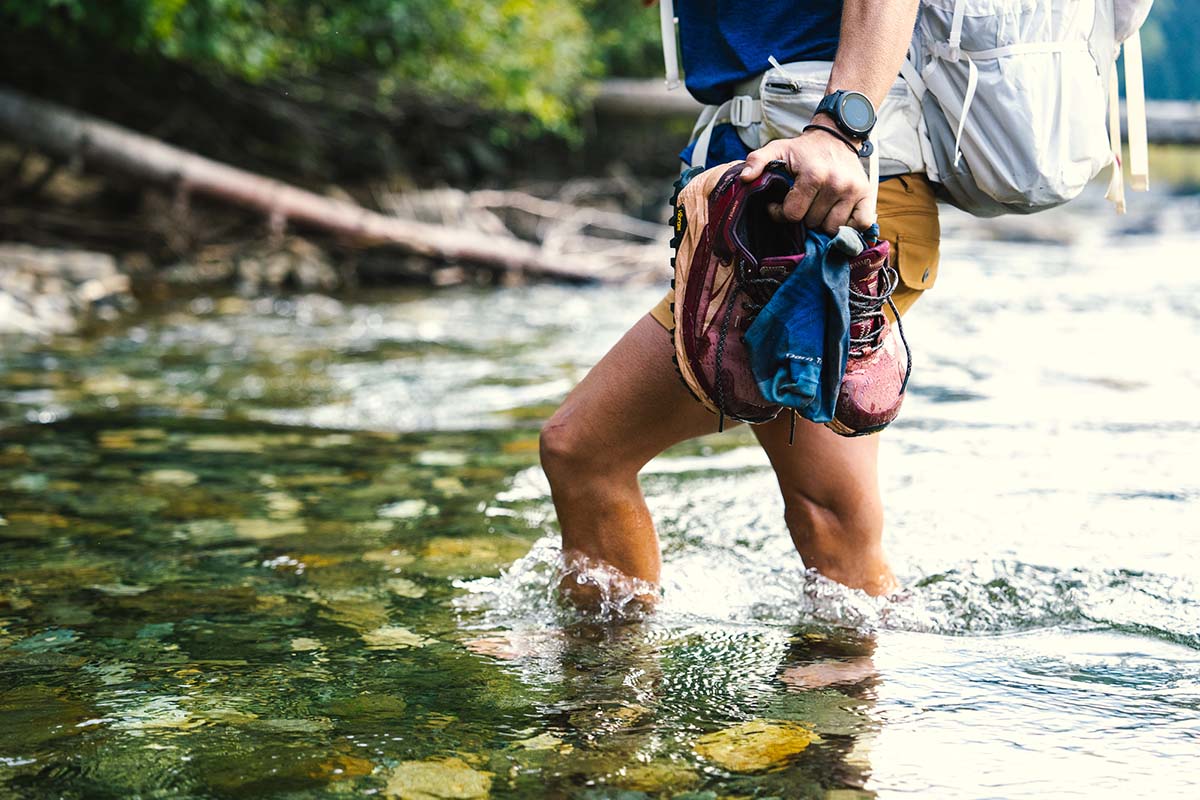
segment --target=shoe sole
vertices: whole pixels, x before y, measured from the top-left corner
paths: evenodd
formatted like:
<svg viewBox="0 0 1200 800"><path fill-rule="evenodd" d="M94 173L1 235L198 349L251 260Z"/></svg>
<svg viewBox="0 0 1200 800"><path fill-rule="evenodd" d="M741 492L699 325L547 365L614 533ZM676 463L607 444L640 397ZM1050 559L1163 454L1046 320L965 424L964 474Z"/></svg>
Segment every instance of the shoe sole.
<svg viewBox="0 0 1200 800"><path fill-rule="evenodd" d="M837 434L847 438L851 438L876 434L888 427L891 423L886 423L876 426L859 430L853 429L835 419L825 424L825 426Z"/></svg>
<svg viewBox="0 0 1200 800"><path fill-rule="evenodd" d="M672 290L676 290L678 269L677 262L679 255L678 251L687 227L687 220L683 209L678 202L679 196L691 179L702 172L702 168L693 167L683 173L673 184L673 193L669 202L672 211L670 224L674 233L670 242L672 254L670 260L673 273L670 283ZM693 399L708 410L713 411L705 400L698 396L684 375L679 359L676 338L676 326L673 325L667 332L671 344L672 354L671 358L677 377ZM675 303L673 299L669 306L673 323L675 318Z"/></svg>

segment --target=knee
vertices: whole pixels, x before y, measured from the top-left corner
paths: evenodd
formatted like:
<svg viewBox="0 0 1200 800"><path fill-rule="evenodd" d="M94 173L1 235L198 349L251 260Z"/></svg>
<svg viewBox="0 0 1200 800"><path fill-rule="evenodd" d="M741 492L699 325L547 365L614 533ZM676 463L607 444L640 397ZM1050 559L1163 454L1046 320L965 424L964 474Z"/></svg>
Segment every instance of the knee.
<svg viewBox="0 0 1200 800"><path fill-rule="evenodd" d="M881 504L877 496L865 493L848 493L844 495L827 495L796 490L785 493L785 520L795 546L807 566L826 572L875 553L881 546L883 519Z"/></svg>
<svg viewBox="0 0 1200 800"><path fill-rule="evenodd" d="M589 445L583 432L569 414L560 409L544 426L539 436L539 454L542 467L552 484L561 478L573 475L577 477L589 470L595 448Z"/></svg>

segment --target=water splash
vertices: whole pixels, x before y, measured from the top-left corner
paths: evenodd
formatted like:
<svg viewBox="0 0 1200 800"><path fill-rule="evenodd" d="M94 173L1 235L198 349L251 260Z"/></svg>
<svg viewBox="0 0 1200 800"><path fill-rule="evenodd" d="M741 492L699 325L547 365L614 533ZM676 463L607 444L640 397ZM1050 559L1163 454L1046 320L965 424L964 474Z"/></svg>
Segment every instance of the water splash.
<svg viewBox="0 0 1200 800"><path fill-rule="evenodd" d="M885 630L956 635L997 635L1055 627L1096 628L1138 633L1200 650L1197 604L1200 588L1194 581L1126 570L1065 570L1004 560L969 562L955 568L917 578L889 597L873 598L801 567L764 564L750 574L730 572L721 552L707 552L708 582L696 583L674 574L670 559L664 566L665 581L663 588L631 579L608 566L589 560L566 566L556 535L549 534L498 577L457 582L466 593L456 601L467 627L515 630L570 624L584 620L616 622L645 619L642 601L649 593L661 598L651 617L664 627L717 624L826 627L868 636ZM560 599L559 585L565 579L597 589L601 599L595 608L583 611ZM704 600L716 587L726 602L722 607ZM681 561L696 554L681 553Z"/></svg>

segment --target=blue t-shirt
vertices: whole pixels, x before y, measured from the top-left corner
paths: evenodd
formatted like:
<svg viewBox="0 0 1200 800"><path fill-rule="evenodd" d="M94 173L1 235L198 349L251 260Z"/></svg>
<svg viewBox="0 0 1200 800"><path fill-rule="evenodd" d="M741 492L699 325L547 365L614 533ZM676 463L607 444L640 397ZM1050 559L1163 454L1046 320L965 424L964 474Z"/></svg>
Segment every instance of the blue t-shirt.
<svg viewBox="0 0 1200 800"><path fill-rule="evenodd" d="M842 0L676 0L675 8L679 23L681 54L687 90L704 104L719 104L731 98L736 84L768 70L768 58L774 56L781 64L793 61L832 61L836 55L841 17Z"/></svg>

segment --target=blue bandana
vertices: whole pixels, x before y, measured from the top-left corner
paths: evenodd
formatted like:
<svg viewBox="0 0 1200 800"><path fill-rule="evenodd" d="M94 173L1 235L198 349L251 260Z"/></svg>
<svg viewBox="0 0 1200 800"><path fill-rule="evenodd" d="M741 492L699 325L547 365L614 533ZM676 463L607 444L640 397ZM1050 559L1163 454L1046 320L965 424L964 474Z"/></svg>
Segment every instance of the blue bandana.
<svg viewBox="0 0 1200 800"><path fill-rule="evenodd" d="M865 234L858 234L845 227L835 239L814 231L807 232L804 258L773 295L747 331L745 337L751 360L751 368L759 388L766 400L795 410L803 417L817 423L832 421L844 372L850 341L849 284L849 263L862 246L871 246L877 241L878 227L873 225Z"/></svg>

